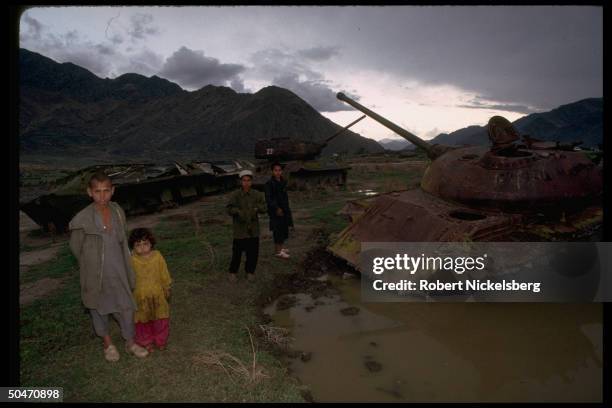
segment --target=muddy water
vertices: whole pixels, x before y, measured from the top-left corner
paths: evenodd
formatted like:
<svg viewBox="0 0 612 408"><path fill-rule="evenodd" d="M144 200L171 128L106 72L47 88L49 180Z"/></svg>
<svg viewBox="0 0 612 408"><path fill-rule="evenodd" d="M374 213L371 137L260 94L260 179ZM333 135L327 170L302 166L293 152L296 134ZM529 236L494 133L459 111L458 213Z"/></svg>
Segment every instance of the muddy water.
<svg viewBox="0 0 612 408"><path fill-rule="evenodd" d="M276 325L291 328L294 341L291 348L312 353L312 358L306 363L298 359L287 359L296 376L310 388L315 401L548 401L602 401L602 304L496 304L472 303L468 304L406 303L360 303L359 281L333 279L340 292L338 296L313 299L304 293L298 296L298 304L290 309L276 312L274 303L266 310L273 318ZM342 315L341 310L351 306L360 308L356 315Z"/></svg>

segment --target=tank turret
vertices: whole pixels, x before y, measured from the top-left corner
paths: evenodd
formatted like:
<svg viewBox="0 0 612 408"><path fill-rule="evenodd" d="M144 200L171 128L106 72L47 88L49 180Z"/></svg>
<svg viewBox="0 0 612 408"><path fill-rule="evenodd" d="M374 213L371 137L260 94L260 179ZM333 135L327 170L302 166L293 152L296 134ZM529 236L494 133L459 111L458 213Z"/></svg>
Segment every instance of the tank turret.
<svg viewBox="0 0 612 408"><path fill-rule="evenodd" d="M431 242L520 240L531 239L535 240L550 239L570 240L596 232L602 221L601 195L603 187L601 166L596 165L584 152L568 150L555 143L543 142L521 137L508 120L499 116L492 117L486 126L491 146L449 146L429 143L363 106L341 93L336 97L364 113L425 151L431 160L421 179L420 188L384 193L371 198L351 215L352 221L327 248L334 254L357 268L362 242Z"/></svg>
<svg viewBox="0 0 612 408"><path fill-rule="evenodd" d="M492 117L487 126L491 146L479 146L463 147L431 144L359 104L340 92L336 97L356 108L420 148L426 151L432 162L422 178L421 186L424 191L444 199L465 203L520 211L538 205L573 205L577 201L600 195L602 191L602 178L601 169L592 162L584 153L562 150L554 148L535 149L516 142L520 141L520 136L509 121L500 116Z"/></svg>
<svg viewBox="0 0 612 408"><path fill-rule="evenodd" d="M297 160L313 160L317 158L325 147L334 139L343 133L355 124L367 116L364 115L346 126L340 129L321 143L307 141L297 140L287 137L283 137L267 139L260 139L255 142L255 159L266 159L272 161Z"/></svg>

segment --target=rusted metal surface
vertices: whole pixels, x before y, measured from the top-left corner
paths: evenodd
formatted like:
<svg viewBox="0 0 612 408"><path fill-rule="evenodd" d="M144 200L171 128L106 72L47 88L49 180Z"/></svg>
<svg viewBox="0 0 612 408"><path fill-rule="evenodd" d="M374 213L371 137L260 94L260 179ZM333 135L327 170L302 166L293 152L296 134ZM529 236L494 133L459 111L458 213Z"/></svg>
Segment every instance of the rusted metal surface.
<svg viewBox="0 0 612 408"><path fill-rule="evenodd" d="M425 191L442 198L478 206L502 208L508 211L539 211L546 207L555 206L573 206L576 202L598 197L602 191L602 170L582 153L556 150L536 150L518 149L510 156L497 155L485 146L458 149L447 153L430 164L422 179L421 186Z"/></svg>
<svg viewBox="0 0 612 408"><path fill-rule="evenodd" d="M360 242L413 242L496 241L511 233L515 225L521 222L521 215L477 210L440 199L419 189L379 195L370 207L354 222L341 232L340 236L328 249L337 256L344 259L353 265L358 265Z"/></svg>
<svg viewBox="0 0 612 408"><path fill-rule="evenodd" d="M328 248L335 255L356 266L358 262L361 242L497 241L510 238L514 233L545 235L540 232L575 233L597 227L601 222L601 196L603 188L602 165L597 165L582 152L571 151L576 144L561 147L558 143L551 144L528 137L521 144L519 135L508 120L500 116L492 117L487 126L492 146L454 147L430 144L366 108L342 94L337 98L348 103L425 150L433 161L423 175L420 189L395 193L382 194L359 216L359 209L353 206L355 219Z"/></svg>
<svg viewBox="0 0 612 408"><path fill-rule="evenodd" d="M182 163L176 162L168 165L140 164L97 165L82 169L56 183L57 187L47 194L42 194L21 203L20 207L29 217L46 230L65 231L70 220L80 210L92 201L86 193L87 184L91 176L97 171L103 171L112 179L115 190L113 200L119 203L128 215L144 214L180 205L201 196L221 192L237 186L237 173L242 167L237 163L210 163L202 162Z"/></svg>
<svg viewBox="0 0 612 408"><path fill-rule="evenodd" d="M297 140L285 137L283 138L261 139L255 143L255 159L267 159L267 162L260 163L254 176L253 183L254 188L262 190L265 183L270 178L270 163L277 161L283 166L284 175L288 182L288 188L294 190L304 190L321 187L339 187L345 185L350 167L334 161L317 160L323 149L335 138L363 119L365 114L327 138L323 143Z"/></svg>
<svg viewBox="0 0 612 408"><path fill-rule="evenodd" d="M345 101L426 150L434 160L423 176L421 187L427 192L444 199L488 207L523 210L528 207L552 205L574 207L575 203L598 198L603 191L602 167L594 164L584 153L555 149L527 149L512 143L519 139L519 135L508 120L500 116L492 117L487 127L493 146L460 147L444 151L439 157L431 150L433 146L366 108L342 94L338 94L338 99Z"/></svg>
<svg viewBox="0 0 612 408"><path fill-rule="evenodd" d="M314 142L306 141L297 141L287 137L257 140L255 144L255 159L285 160L310 160L319 155L323 145Z"/></svg>
<svg viewBox="0 0 612 408"><path fill-rule="evenodd" d="M335 215L341 215L346 217L348 221L353 222L363 215L375 200L373 196L372 198L358 199L348 201Z"/></svg>
<svg viewBox="0 0 612 408"><path fill-rule="evenodd" d="M333 162L329 163L320 160L318 161L290 161L283 164L283 174L286 179L290 190L305 190L323 187L337 188L346 185L349 166ZM267 163L259 167L254 176L253 183L253 187L259 190L263 190L265 182L269 181L271 171Z"/></svg>
<svg viewBox="0 0 612 408"><path fill-rule="evenodd" d="M431 159L435 159L447 151L455 149L457 147L437 144L431 144L427 142L408 131L372 111L340 92L337 94L337 98L349 104L396 133L415 145L424 150Z"/></svg>
<svg viewBox="0 0 612 408"><path fill-rule="evenodd" d="M319 156L324 148L333 140L365 117L364 115L339 130L332 135L326 138L323 143L318 143L310 141L297 140L286 137L273 138L269 139L260 139L256 141L254 149L256 159L265 159L270 161L301 160L312 160Z"/></svg>
<svg viewBox="0 0 612 408"><path fill-rule="evenodd" d="M520 139L518 134L510 122L506 119L500 116L494 116L489 121L487 126L489 138L492 145L491 151L498 151L507 148L514 142Z"/></svg>

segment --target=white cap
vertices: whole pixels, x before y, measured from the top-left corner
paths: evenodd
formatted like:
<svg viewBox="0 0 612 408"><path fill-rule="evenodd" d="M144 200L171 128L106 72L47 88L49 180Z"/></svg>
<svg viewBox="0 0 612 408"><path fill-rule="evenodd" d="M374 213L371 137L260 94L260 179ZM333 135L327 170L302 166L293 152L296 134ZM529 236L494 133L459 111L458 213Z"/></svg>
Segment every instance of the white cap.
<svg viewBox="0 0 612 408"><path fill-rule="evenodd" d="M253 178L253 174L252 171L248 170L244 170L239 173L239 178L241 178L245 176L251 176L249 177Z"/></svg>

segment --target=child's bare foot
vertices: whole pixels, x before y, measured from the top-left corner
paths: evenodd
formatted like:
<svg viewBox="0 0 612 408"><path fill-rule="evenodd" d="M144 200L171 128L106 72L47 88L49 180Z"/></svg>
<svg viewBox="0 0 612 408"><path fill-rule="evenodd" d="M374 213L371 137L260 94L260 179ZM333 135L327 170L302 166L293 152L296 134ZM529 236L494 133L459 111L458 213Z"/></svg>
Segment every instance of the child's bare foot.
<svg viewBox="0 0 612 408"><path fill-rule="evenodd" d="M161 352L162 351L166 349L166 345L159 345L158 348Z"/></svg>
<svg viewBox="0 0 612 408"><path fill-rule="evenodd" d="M149 345L145 345L147 346L145 347L148 352L151 353L153 352L153 344L147 344Z"/></svg>

